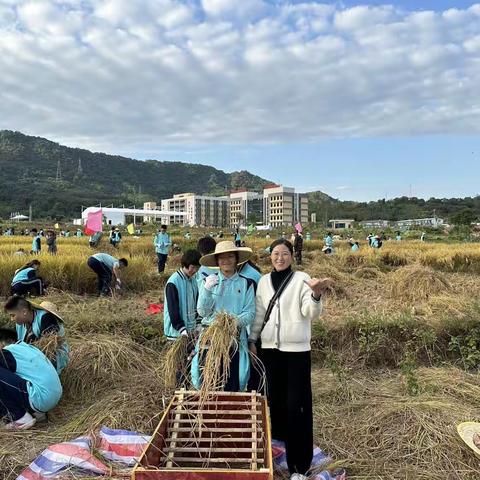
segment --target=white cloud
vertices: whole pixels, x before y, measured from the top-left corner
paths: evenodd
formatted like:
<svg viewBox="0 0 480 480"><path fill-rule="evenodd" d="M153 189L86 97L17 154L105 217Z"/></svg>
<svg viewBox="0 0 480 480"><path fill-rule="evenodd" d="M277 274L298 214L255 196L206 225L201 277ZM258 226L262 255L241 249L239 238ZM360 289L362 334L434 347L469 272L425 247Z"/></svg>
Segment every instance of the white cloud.
<svg viewBox="0 0 480 480"><path fill-rule="evenodd" d="M276 4L257 0L137 0L59 0L0 1L0 128L16 129L62 141L111 149L119 145L126 149L142 145L316 141L327 138L435 134L480 134L480 4L466 9L452 9L441 12L410 12L387 6L338 7L306 1L301 4Z"/></svg>

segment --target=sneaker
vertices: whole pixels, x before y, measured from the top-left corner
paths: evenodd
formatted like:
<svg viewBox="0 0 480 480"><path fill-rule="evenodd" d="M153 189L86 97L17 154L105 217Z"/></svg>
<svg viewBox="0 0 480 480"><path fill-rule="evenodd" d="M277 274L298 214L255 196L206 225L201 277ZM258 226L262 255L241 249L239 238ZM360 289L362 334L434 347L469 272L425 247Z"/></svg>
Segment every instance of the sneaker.
<svg viewBox="0 0 480 480"><path fill-rule="evenodd" d="M291 475L290 480L307 480L307 477L304 475L297 473L295 473Z"/></svg>
<svg viewBox="0 0 480 480"><path fill-rule="evenodd" d="M25 430L30 428L35 424L37 420L31 414L27 412L24 416L17 420L6 424L4 428L7 430Z"/></svg>
<svg viewBox="0 0 480 480"><path fill-rule="evenodd" d="M38 422L42 422L42 423L47 421L47 414L42 412L34 412L33 415L37 423Z"/></svg>

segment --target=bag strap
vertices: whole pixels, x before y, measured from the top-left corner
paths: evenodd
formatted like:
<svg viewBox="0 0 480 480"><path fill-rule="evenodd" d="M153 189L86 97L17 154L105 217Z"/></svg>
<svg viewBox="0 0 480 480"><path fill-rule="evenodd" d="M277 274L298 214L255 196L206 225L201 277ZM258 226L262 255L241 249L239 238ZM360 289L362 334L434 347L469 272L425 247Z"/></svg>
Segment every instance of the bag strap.
<svg viewBox="0 0 480 480"><path fill-rule="evenodd" d="M270 316L274 306L276 302L280 296L286 288L288 284L293 277L295 272L291 271L285 278L279 287L270 300L270 301L265 314L263 324L260 333L262 332L265 326L268 322Z"/></svg>

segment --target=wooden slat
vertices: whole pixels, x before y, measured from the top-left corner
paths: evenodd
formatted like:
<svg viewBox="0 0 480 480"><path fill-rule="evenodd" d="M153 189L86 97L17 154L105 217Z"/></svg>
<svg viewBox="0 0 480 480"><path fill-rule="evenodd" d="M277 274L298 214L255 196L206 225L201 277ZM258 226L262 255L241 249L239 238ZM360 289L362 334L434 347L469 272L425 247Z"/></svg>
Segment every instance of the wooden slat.
<svg viewBox="0 0 480 480"><path fill-rule="evenodd" d="M242 438L230 438L214 437L210 438L206 437L200 438L179 438L181 437L176 438L177 444L182 443L224 443L251 443L252 440L250 436ZM167 443L172 440L167 437L166 441Z"/></svg>
<svg viewBox="0 0 480 480"><path fill-rule="evenodd" d="M210 414L211 415L246 415L261 414L261 410L206 410L202 409L198 410L180 410L172 409L172 413L177 413L180 411L185 414L200 415Z"/></svg>
<svg viewBox="0 0 480 480"><path fill-rule="evenodd" d="M215 427L211 428L206 426L202 431L202 433L206 432L206 433L210 432L227 433L250 433L255 430L252 428L229 428ZM191 428L185 428L181 427L179 428L176 427L169 429L169 432L192 432Z"/></svg>
<svg viewBox="0 0 480 480"><path fill-rule="evenodd" d="M175 457L175 462L178 464L182 462L189 463L201 463L208 464L215 463L230 464L235 463L250 464L250 458L243 459L235 458L215 458L203 457L199 458L191 457ZM166 468L171 468L170 466Z"/></svg>
<svg viewBox="0 0 480 480"><path fill-rule="evenodd" d="M237 424L242 423L247 423L247 419L239 419L217 418L202 418L201 422L198 418L182 418L178 420L174 419L168 419L168 424L179 423L190 424L195 425L211 423ZM248 421L249 426L251 422Z"/></svg>
<svg viewBox="0 0 480 480"><path fill-rule="evenodd" d="M165 452L188 452L197 453L195 452L204 453L227 452L236 453L252 453L254 449L250 448L236 448L212 447L207 448L195 447L180 447L176 446L171 448L165 448ZM256 453L263 453L263 449L259 448L256 451Z"/></svg>
<svg viewBox="0 0 480 480"><path fill-rule="evenodd" d="M201 403L202 406L211 406L224 405L235 406L239 405L249 407L253 402L246 401L246 402L220 401L206 401ZM175 402L171 405L176 406L180 406L191 405L198 406L200 402L196 401L182 401L180 402ZM261 403L257 401L253 403L257 407L261 407Z"/></svg>
<svg viewBox="0 0 480 480"><path fill-rule="evenodd" d="M179 424L173 423L174 427L172 433L172 441L170 447L172 448L176 446L176 444L175 440L177 436L177 432L174 429L179 427ZM166 465L171 468L173 465L173 454L172 452L168 454L168 456ZM177 410L177 412L175 416L175 420L179 420L181 417L181 411ZM183 399L183 394L181 391L178 398L181 400Z"/></svg>
<svg viewBox="0 0 480 480"><path fill-rule="evenodd" d="M252 446L251 450L252 454L251 465L252 470L257 470L257 453L259 453L259 452L257 448L257 432L256 428L257 424L257 417L255 413L252 417ZM256 403L255 402L256 396L254 391L252 391L252 404ZM261 453L263 453L263 449L262 451Z"/></svg>
<svg viewBox="0 0 480 480"><path fill-rule="evenodd" d="M237 397L244 397L247 403L250 401L250 393L240 392L229 392L215 391L207 392L206 395L208 397L216 397L220 396ZM192 391L186 390L175 391L175 395L178 395L182 393L186 396L192 396L199 399L199 392L194 390Z"/></svg>

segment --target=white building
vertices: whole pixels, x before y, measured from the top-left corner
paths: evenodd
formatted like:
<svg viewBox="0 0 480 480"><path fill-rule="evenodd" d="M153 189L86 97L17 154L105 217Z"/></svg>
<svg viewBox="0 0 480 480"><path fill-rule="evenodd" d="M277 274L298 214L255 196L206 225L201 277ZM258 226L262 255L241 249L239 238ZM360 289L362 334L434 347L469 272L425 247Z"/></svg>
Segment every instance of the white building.
<svg viewBox="0 0 480 480"><path fill-rule="evenodd" d="M308 196L304 194L295 193L295 189L290 187L286 187L274 184L265 187L263 193L263 218L264 224L274 227L293 226L298 222L303 223L308 223Z"/></svg>
<svg viewBox="0 0 480 480"><path fill-rule="evenodd" d="M330 228L335 229L352 229L355 221L354 219L331 219L333 220L329 220Z"/></svg>
<svg viewBox="0 0 480 480"><path fill-rule="evenodd" d="M82 222L85 223L89 212L96 212L101 209L104 218L104 222L108 225L125 225L131 223L140 223L147 220L144 219L153 219L153 221L158 221L164 223L169 218L172 213L177 214L177 212L165 211L167 210L149 209L124 208L104 207L95 206L93 207L89 207L83 210L82 215ZM186 216L183 213L179 213L179 215Z"/></svg>
<svg viewBox="0 0 480 480"><path fill-rule="evenodd" d="M411 219L401 220L393 223L398 228L424 227L438 228L444 225L444 221L442 218L434 217L428 217L430 218L415 219Z"/></svg>
<svg viewBox="0 0 480 480"><path fill-rule="evenodd" d="M244 190L239 190L230 193L230 225L232 228L241 227L262 222L263 218L263 195L255 192Z"/></svg>
<svg viewBox="0 0 480 480"><path fill-rule="evenodd" d="M228 214L229 208L229 196L220 197L204 196L191 193L174 194L173 198L162 200L162 210L167 210L171 213L165 220L167 224L175 224L192 226L225 227L229 224L229 218Z"/></svg>

